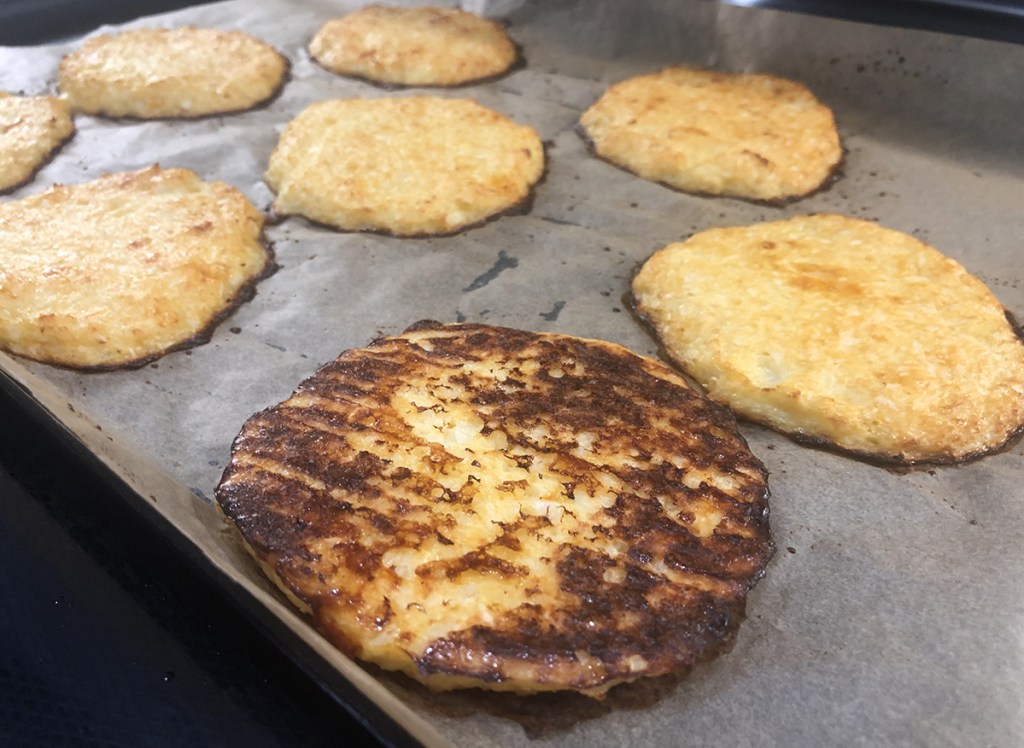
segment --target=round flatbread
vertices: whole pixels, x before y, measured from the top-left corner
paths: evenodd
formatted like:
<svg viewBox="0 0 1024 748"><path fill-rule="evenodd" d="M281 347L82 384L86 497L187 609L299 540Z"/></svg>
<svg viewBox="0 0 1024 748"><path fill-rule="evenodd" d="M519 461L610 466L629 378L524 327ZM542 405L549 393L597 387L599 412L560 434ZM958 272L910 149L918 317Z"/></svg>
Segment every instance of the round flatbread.
<svg viewBox="0 0 1024 748"><path fill-rule="evenodd" d="M167 352L198 343L221 317L246 298L256 280L272 265L261 239L263 215L238 191L220 182L207 183L187 170L152 167L141 171L107 175L93 182L72 186L58 185L41 194L12 202L0 203L0 348L45 363L91 369L141 365Z"/></svg>
<svg viewBox="0 0 1024 748"><path fill-rule="evenodd" d="M402 8L379 5L370 5L349 15L328 21L310 42L310 54L324 67L338 74L357 77L384 84L407 86L453 86L495 77L504 73L518 60L517 49L502 27L494 22L462 10L427 6Z"/></svg>
<svg viewBox="0 0 1024 748"><path fill-rule="evenodd" d="M405 673L436 689L472 687L527 693L567 688L598 696L617 683L684 669L730 642L742 615L746 593L760 577L774 550L768 527L766 471L749 450L726 413L690 389L670 368L611 343L473 324L451 325L427 322L344 354L300 385L289 400L253 416L242 428L215 496L267 573L333 643L351 655Z"/></svg>
<svg viewBox="0 0 1024 748"><path fill-rule="evenodd" d="M174 29L137 29L93 37L80 48L62 59L59 68L59 87L75 110L89 114L112 117L157 118L187 118L247 110L270 99L283 84L288 68L287 60L269 45L242 32L189 27Z"/></svg>
<svg viewBox="0 0 1024 748"><path fill-rule="evenodd" d="M470 100L423 97L402 98L333 100L313 104L288 124L271 156L265 179L277 195L273 209L280 214L296 214L343 230L383 232L401 236L452 234L524 203L544 170L543 146L536 132Z"/></svg>
<svg viewBox="0 0 1024 748"><path fill-rule="evenodd" d="M636 77L610 87L582 117L579 124L597 155L642 177L688 192L775 202L799 198L819 188L835 173L843 155L832 112L800 83L765 75L723 73L672 66L653 74Z"/></svg>
<svg viewBox="0 0 1024 748"><path fill-rule="evenodd" d="M62 100L47 96L16 96L0 91L0 193L12 190L28 181L75 132L70 106Z"/></svg>
<svg viewBox="0 0 1024 748"><path fill-rule="evenodd" d="M881 460L907 463L960 461L998 449L1024 426L1024 345L992 292L958 263L908 235L869 222L836 215L816 215L746 227L710 229L660 251L646 262L632 283L637 311L651 323L671 357L716 399L742 415L794 435Z"/></svg>

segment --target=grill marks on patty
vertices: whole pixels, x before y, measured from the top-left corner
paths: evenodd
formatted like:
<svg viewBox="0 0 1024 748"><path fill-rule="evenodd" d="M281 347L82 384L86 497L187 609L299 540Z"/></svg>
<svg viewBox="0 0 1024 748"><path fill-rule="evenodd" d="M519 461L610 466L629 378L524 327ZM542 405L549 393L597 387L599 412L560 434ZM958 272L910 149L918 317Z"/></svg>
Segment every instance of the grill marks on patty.
<svg viewBox="0 0 1024 748"><path fill-rule="evenodd" d="M289 401L256 415L242 429L217 497L257 556L269 562L284 585L312 608L316 622L329 637L352 654L407 673L437 687L479 686L525 691L571 688L598 694L616 682L678 670L729 638L746 591L758 578L773 550L767 527L767 476L718 407L698 396L667 368L606 343L483 326L422 323L403 334L347 353L302 384Z"/></svg>

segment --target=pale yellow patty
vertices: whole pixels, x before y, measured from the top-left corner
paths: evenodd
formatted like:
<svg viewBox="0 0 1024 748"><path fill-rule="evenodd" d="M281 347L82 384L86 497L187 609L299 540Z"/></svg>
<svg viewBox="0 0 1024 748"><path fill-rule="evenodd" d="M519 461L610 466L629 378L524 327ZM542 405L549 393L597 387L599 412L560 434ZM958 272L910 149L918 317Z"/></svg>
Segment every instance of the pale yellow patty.
<svg viewBox="0 0 1024 748"><path fill-rule="evenodd" d="M75 109L84 113L114 117L161 118L184 118L239 111L251 108L273 96L283 83L288 65L284 57L267 44L244 33L192 27L175 29L142 29L125 31L113 36L101 35L88 40L81 48L62 59L59 70L59 86Z"/></svg>
<svg viewBox="0 0 1024 748"><path fill-rule="evenodd" d="M689 192L731 196L764 201L778 201L802 196L815 190L831 176L841 160L842 150L831 110L817 100L805 86L791 81L764 75L722 73L671 66L653 74L636 77L612 86L580 119L581 126L599 156L638 175Z"/></svg>
<svg viewBox="0 0 1024 748"><path fill-rule="evenodd" d="M670 355L711 394L743 415L789 433L866 455L899 461L960 461L1001 447L1024 423L1024 345L1008 322L1003 307L983 283L956 262L906 234L863 221L836 215L819 215L745 227L711 229L655 253L632 282L637 310L651 322Z"/></svg>
<svg viewBox="0 0 1024 748"><path fill-rule="evenodd" d="M0 193L12 189L28 181L47 160L75 131L70 108L67 103L57 98L45 96L14 96L0 91Z"/></svg>
<svg viewBox="0 0 1024 748"><path fill-rule="evenodd" d="M220 182L206 183L191 171L153 167L141 171L107 175L93 182L72 186L58 185L41 194L12 202L0 203L0 348L43 362L79 368L102 368L139 364L196 340L252 286L271 260L261 241L263 216L240 192Z"/></svg>
<svg viewBox="0 0 1024 748"><path fill-rule="evenodd" d="M502 27L494 22L461 10L426 6L406 8L371 5L349 15L328 21L310 42L310 52L319 63L333 72L388 84L415 86L451 86L496 76L508 70L517 60L517 50Z"/></svg>
<svg viewBox="0 0 1024 748"><path fill-rule="evenodd" d="M536 132L470 100L422 97L369 100L357 99L327 101L313 104L287 125L270 159L266 179L277 195L274 208L279 214L297 214L340 229L380 231L400 235L448 234L481 222L524 201L544 170L543 146Z"/></svg>

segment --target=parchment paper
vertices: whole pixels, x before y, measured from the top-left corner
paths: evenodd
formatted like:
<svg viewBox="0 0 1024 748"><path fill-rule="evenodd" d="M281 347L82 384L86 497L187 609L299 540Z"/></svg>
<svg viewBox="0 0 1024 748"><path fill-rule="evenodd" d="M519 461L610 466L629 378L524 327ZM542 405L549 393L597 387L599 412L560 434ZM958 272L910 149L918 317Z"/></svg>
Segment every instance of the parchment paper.
<svg viewBox="0 0 1024 748"><path fill-rule="evenodd" d="M232 439L250 413L286 398L298 382L341 351L426 318L476 321L607 339L655 356L658 348L622 304L632 270L654 250L702 229L828 211L870 218L925 239L985 280L1011 312L1024 319L1021 261L1024 209L1024 47L687 0L536 2L481 5L506 11L529 64L502 80L439 94L473 98L537 129L548 144L549 169L531 210L446 239L405 239L337 233L292 218L267 230L282 268L202 346L134 371L85 375L2 356L0 364L204 554L323 657L426 743L466 746L779 745L1018 745L1024 743L1024 449L1021 445L965 466L894 472L797 444L764 429L741 423L742 431L771 472L771 524L780 551L748 601L748 616L733 650L684 677L616 690L604 704L573 697L515 698L464 693L433 695L403 679L361 669L333 650L270 588L251 562L230 543L210 502ZM613 81L675 63L785 75L808 84L835 111L847 154L842 178L830 190L784 208L685 195L642 180L591 157L573 128L580 113ZM356 6L348 2L264 0L257 3L228 2L146 19L129 26L198 24L247 30L279 48L292 62L291 78L281 96L260 111L193 121L120 123L78 116L78 135L30 184L4 200L157 162L225 180L266 208L272 197L260 178L281 127L313 100L404 95L331 75L311 62L303 48L322 22ZM0 88L34 94L54 89L57 60L78 43L0 51Z"/></svg>

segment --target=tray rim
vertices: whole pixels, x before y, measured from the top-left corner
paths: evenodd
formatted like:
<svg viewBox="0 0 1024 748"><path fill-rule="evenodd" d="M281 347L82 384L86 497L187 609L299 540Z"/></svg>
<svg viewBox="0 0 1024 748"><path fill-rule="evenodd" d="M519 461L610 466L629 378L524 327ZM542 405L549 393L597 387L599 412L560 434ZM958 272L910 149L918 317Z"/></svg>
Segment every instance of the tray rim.
<svg viewBox="0 0 1024 748"><path fill-rule="evenodd" d="M431 745L435 742L419 740L367 694L362 691L304 640L250 591L233 579L206 555L195 541L156 508L118 472L109 460L90 448L73 427L59 417L32 393L30 387L7 370L0 354L0 411L13 407L40 426L48 438L71 454L79 466L87 470L114 494L118 503L140 518L160 535L180 558L224 595L270 644L278 649L323 691L385 746L396 748ZM92 421L76 411L71 411L86 423Z"/></svg>

